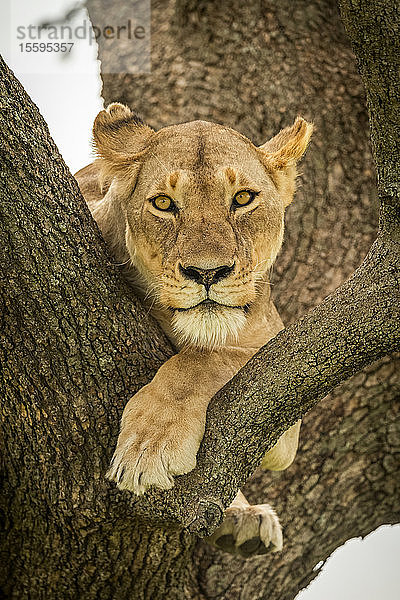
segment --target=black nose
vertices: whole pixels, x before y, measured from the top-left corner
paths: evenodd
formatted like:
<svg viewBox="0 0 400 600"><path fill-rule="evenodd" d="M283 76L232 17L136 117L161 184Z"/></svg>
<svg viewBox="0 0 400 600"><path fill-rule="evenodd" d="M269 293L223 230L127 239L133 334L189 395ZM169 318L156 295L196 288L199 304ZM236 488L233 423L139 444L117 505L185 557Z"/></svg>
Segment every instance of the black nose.
<svg viewBox="0 0 400 600"><path fill-rule="evenodd" d="M234 264L231 266L221 266L217 268L213 269L202 269L194 266L184 267L180 264L180 270L183 275L187 278L195 281L200 284L204 285L207 291L208 291L211 285L221 280L229 275L234 269Z"/></svg>

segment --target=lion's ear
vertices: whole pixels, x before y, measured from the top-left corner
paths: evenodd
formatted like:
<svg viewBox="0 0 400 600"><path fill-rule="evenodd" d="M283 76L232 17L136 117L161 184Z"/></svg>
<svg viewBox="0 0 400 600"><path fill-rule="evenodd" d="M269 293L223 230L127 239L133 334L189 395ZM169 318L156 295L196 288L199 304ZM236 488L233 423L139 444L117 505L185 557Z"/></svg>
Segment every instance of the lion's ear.
<svg viewBox="0 0 400 600"><path fill-rule="evenodd" d="M272 169L281 170L296 164L305 152L313 130L313 125L300 117L297 117L293 125L282 130L275 136L264 144L259 148L265 156L265 160Z"/></svg>
<svg viewBox="0 0 400 600"><path fill-rule="evenodd" d="M293 125L281 130L278 134L258 148L262 157L262 161L269 170L274 178L278 188L284 198L285 205L289 205L293 198L295 188L296 168L296 164L303 155L306 149L313 131L313 125L300 117L297 117Z"/></svg>
<svg viewBox="0 0 400 600"><path fill-rule="evenodd" d="M145 150L150 140L155 133L153 129L148 126L135 114L126 106L119 103L112 103L98 114L94 122L93 129L93 137L95 150L98 156L103 159L106 169L109 174L115 174L125 169L137 161Z"/></svg>

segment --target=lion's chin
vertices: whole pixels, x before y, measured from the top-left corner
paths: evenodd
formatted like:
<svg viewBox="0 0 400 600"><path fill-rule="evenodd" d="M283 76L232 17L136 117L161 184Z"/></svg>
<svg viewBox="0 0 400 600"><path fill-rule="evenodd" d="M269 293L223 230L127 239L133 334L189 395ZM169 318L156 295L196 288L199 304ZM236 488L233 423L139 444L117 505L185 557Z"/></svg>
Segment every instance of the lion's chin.
<svg viewBox="0 0 400 600"><path fill-rule="evenodd" d="M182 345L194 345L198 347L211 349L236 340L239 333L246 324L246 315L243 308L237 307L220 306L211 308L203 305L198 305L191 309L183 311L175 311L172 320L172 324L174 331Z"/></svg>

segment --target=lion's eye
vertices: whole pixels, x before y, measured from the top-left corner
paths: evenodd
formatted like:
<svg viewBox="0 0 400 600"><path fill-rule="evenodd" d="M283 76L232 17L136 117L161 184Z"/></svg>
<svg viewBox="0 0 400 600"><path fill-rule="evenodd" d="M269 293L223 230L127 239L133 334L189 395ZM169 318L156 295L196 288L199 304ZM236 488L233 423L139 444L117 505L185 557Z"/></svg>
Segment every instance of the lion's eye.
<svg viewBox="0 0 400 600"><path fill-rule="evenodd" d="M237 192L234 197L232 203L233 208L245 206L251 203L254 199L257 194L258 193L251 191L247 190L244 190Z"/></svg>
<svg viewBox="0 0 400 600"><path fill-rule="evenodd" d="M174 209L175 205L173 201L168 196L164 195L159 195L152 199L152 203L155 208L161 211L170 211Z"/></svg>

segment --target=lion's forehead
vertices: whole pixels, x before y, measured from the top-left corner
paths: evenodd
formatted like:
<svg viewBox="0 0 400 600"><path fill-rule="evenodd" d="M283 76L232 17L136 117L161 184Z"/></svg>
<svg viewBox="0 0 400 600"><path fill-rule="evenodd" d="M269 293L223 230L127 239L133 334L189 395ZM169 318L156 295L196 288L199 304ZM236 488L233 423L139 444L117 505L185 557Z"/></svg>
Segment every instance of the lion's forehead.
<svg viewBox="0 0 400 600"><path fill-rule="evenodd" d="M161 129L155 137L149 155L149 159L154 158L163 161L165 166L168 170L180 169L197 172L199 168L208 169L222 168L230 163L235 167L244 166L249 163L258 161L256 148L247 138L228 128L215 124L202 121L194 121Z"/></svg>

